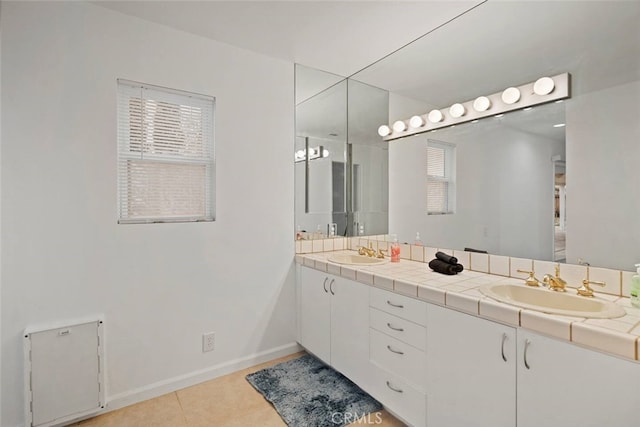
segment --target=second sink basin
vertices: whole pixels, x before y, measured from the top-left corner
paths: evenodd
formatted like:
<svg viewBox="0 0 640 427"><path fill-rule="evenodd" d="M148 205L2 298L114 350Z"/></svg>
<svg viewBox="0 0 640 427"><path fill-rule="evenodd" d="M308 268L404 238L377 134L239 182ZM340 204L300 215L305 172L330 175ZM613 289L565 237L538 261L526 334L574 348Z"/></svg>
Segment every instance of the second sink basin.
<svg viewBox="0 0 640 427"><path fill-rule="evenodd" d="M626 315L624 308L612 302L596 298L590 298L547 290L547 289L528 287L524 285L506 284L493 284L481 287L480 291L485 295L495 300L528 309L554 314L590 318L614 318Z"/></svg>
<svg viewBox="0 0 640 427"><path fill-rule="evenodd" d="M340 264L353 265L375 265L384 263L388 260L381 258L368 257L355 254L334 254L328 257L328 261Z"/></svg>

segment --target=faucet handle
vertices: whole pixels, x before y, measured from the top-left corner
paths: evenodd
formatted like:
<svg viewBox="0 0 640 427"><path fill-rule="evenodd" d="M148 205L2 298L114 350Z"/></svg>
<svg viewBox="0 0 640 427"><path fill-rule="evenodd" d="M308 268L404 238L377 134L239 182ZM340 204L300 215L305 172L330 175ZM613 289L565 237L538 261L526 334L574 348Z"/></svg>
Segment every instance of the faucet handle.
<svg viewBox="0 0 640 427"><path fill-rule="evenodd" d="M588 285L593 284L603 287L606 286L606 282L598 281L591 281L587 279L582 280L582 285L581 287L577 289L577 294L583 296L588 297L592 297L594 296L594 292L592 288Z"/></svg>
<svg viewBox="0 0 640 427"><path fill-rule="evenodd" d="M518 269L517 271L521 273L525 273L529 275L525 280L525 284L528 286L537 287L541 286L541 284L539 280L534 276L534 271L530 271Z"/></svg>

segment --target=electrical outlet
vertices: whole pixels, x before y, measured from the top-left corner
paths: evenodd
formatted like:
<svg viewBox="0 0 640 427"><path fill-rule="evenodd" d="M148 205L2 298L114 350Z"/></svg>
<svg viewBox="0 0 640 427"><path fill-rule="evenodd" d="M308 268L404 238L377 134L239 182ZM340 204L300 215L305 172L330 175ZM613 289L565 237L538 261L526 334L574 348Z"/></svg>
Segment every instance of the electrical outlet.
<svg viewBox="0 0 640 427"><path fill-rule="evenodd" d="M205 352L210 352L214 350L215 346L215 334L214 332L211 332L203 334L202 351Z"/></svg>

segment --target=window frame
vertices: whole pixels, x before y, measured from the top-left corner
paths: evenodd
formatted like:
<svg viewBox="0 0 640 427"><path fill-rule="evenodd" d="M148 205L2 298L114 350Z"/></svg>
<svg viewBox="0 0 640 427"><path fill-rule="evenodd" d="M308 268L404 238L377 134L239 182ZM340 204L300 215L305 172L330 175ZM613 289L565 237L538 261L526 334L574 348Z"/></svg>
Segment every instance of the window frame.
<svg viewBox="0 0 640 427"><path fill-rule="evenodd" d="M192 222L215 222L215 172L216 168L215 145L215 117L216 97L123 79L117 79L117 194L118 224L138 224ZM130 202L136 195L131 195L132 177L131 164L135 162L139 163L138 167L144 163L157 166L164 164L176 166L204 166L203 188L201 195L196 199L191 199L187 204L202 201L202 211L191 214L180 214L170 215L156 214L132 216L129 214ZM146 100L152 100L158 110L158 104L177 105L193 108L203 108L197 129L202 135L197 149L191 150L186 140L169 140L169 146L159 149L162 144L167 144L166 135L161 142L153 135L145 141L144 130L146 125L141 115L140 122L141 135L137 146L133 142L131 120L135 113L130 108L131 100L136 99L132 91L140 89L139 101L142 106ZM159 211L169 209L171 204L159 201L157 206L149 208ZM187 125L188 118L179 118L180 127ZM176 172L166 168L164 180ZM144 97L148 93L160 94L158 98ZM154 179L153 173L139 175L149 179ZM197 168L186 167L184 171L198 172ZM185 177L185 181L189 181L188 173L183 172L179 177ZM176 202L176 192L171 201ZM180 110L175 116L182 115Z"/></svg>
<svg viewBox="0 0 640 427"><path fill-rule="evenodd" d="M425 208L428 215L450 215L455 214L456 210L456 145L446 142L432 139L428 139L425 150L426 154L426 204ZM446 195L445 206L441 203L439 204L445 208L436 210L430 208L430 183L444 183ZM433 175L429 173L429 148L435 148L443 151L443 156L442 167L443 171L442 175Z"/></svg>

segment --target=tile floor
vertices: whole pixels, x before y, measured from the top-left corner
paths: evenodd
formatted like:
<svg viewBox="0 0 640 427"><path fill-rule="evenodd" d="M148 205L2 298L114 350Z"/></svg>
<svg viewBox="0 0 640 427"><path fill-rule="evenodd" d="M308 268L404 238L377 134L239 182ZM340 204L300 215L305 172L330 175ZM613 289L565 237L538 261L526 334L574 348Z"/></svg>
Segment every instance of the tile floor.
<svg viewBox="0 0 640 427"><path fill-rule="evenodd" d="M245 376L250 373L302 355L304 353L298 353L252 367L143 402L139 403L73 424L78 427L236 427L287 427L270 403L246 381ZM405 425L383 410L379 416L372 414L351 425L373 425L385 427L400 427Z"/></svg>

